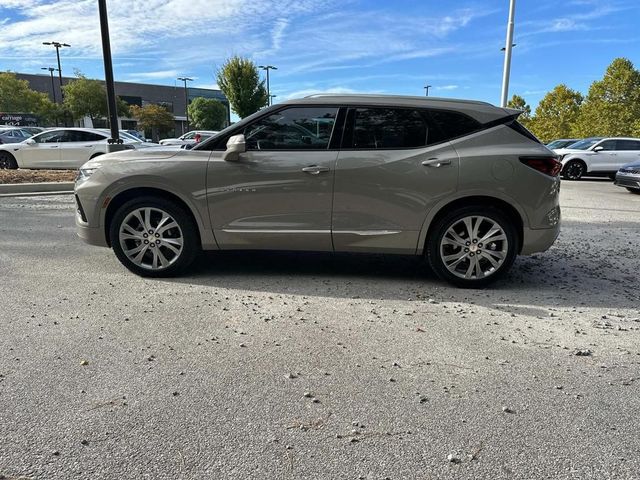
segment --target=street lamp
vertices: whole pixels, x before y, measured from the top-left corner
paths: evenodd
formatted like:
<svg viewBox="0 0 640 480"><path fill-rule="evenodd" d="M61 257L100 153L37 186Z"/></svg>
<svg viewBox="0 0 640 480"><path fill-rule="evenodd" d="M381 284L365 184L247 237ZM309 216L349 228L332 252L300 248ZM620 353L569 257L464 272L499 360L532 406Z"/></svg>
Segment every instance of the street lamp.
<svg viewBox="0 0 640 480"><path fill-rule="evenodd" d="M509 86L512 51L514 45L513 40L515 9L515 0L510 0L509 16L508 21L506 39L506 44L504 49L505 53L501 100L501 107L506 108Z"/></svg>
<svg viewBox="0 0 640 480"><path fill-rule="evenodd" d="M259 65L258 68L259 68L266 71L267 92L268 98L268 105L271 105L270 84L269 81L269 71L272 70L277 70L277 67L270 65Z"/></svg>
<svg viewBox="0 0 640 480"><path fill-rule="evenodd" d="M52 90L53 102L57 104L55 89L53 72L57 70L56 68L52 67L41 67L41 70L48 70L50 73Z"/></svg>
<svg viewBox="0 0 640 480"><path fill-rule="evenodd" d="M56 41L52 42L43 42L43 45L50 45L55 46L57 59L59 79L61 92L61 98L63 99L64 98L64 94L62 88L62 79L61 66L59 50L63 47L70 47L70 45L65 43L55 42Z"/></svg>
<svg viewBox="0 0 640 480"><path fill-rule="evenodd" d="M275 98L278 96L276 95L269 95L270 102L269 102L271 106L273 103L273 98Z"/></svg>
<svg viewBox="0 0 640 480"><path fill-rule="evenodd" d="M429 94L429 89L432 88L432 85L428 85L424 86L424 88L426 92L426 95L428 98Z"/></svg>
<svg viewBox="0 0 640 480"><path fill-rule="evenodd" d="M193 79L188 77L179 77L176 79L184 82L185 103L186 121L186 131L189 131L189 124L188 103L188 95L187 82L189 81L193 81ZM183 133L185 133L184 127L183 129Z"/></svg>

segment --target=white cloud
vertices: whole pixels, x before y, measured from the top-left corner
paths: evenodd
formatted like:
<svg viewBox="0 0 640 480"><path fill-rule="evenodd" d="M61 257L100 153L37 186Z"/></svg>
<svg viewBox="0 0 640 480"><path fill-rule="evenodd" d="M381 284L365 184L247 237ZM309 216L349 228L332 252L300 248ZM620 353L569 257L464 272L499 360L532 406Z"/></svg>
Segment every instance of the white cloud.
<svg viewBox="0 0 640 480"><path fill-rule="evenodd" d="M460 88L459 85L445 85L441 86L435 86L434 89L440 91L450 91L455 90Z"/></svg>

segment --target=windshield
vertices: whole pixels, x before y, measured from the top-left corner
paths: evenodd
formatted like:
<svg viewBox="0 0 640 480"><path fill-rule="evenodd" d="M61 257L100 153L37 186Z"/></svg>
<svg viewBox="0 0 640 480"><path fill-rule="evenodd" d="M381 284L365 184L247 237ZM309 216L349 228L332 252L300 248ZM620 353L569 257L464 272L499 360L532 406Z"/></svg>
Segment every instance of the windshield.
<svg viewBox="0 0 640 480"><path fill-rule="evenodd" d="M583 140L582 140L568 146L567 148L574 149L582 150L586 150L593 146L595 144L599 142L603 138L588 138Z"/></svg>

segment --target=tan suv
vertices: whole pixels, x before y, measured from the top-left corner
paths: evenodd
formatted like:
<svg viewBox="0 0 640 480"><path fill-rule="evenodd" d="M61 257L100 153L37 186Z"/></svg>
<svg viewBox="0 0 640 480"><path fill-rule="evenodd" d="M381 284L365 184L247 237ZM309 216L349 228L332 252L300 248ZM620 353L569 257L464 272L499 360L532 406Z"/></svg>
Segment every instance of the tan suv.
<svg viewBox="0 0 640 480"><path fill-rule="evenodd" d="M160 148L104 155L82 166L76 184L78 235L92 245L111 246L119 259L129 270L144 276L169 276L186 270L200 250L261 249L383 253L425 255L437 275L459 286L481 287L507 272L517 255L547 250L559 234L560 209L558 204L560 164L551 152L516 121L519 111L499 108L483 102L415 97L352 95L318 95L273 105L227 128L191 150L164 150Z"/></svg>

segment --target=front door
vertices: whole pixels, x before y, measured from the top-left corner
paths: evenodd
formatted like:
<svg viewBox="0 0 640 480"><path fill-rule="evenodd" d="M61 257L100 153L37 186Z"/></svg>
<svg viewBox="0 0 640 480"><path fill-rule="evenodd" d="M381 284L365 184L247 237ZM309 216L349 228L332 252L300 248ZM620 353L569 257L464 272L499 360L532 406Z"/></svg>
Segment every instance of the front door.
<svg viewBox="0 0 640 480"><path fill-rule="evenodd" d="M274 249L332 251L331 232L331 212L334 172L338 151L330 148L338 107L289 107L250 123L242 132L245 136L248 151L240 155L239 161L223 161L221 152L213 151L207 174L207 194L211 221L218 244L222 249Z"/></svg>
<svg viewBox="0 0 640 480"><path fill-rule="evenodd" d="M49 168L59 162L60 156L60 141L65 137L65 130L54 130L52 131L47 131L32 137L32 140L36 143L28 144L21 144L19 154L22 160L22 166L25 168Z"/></svg>

